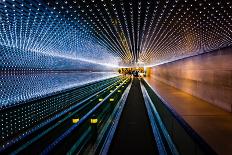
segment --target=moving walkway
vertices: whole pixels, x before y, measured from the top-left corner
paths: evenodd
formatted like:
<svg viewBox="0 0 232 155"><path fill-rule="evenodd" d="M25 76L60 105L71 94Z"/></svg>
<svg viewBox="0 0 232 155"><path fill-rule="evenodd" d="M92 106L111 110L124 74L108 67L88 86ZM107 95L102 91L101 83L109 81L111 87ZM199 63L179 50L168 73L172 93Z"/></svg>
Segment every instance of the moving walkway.
<svg viewBox="0 0 232 155"><path fill-rule="evenodd" d="M65 101L77 100L77 98L73 99L77 94L79 100L73 104L63 108L57 113L30 130L22 136L14 139L1 148L1 153L10 154L104 154L160 154L164 155L169 154L191 154L195 155L200 154L215 154L215 152L188 126L178 116L171 108L167 106L160 96L157 96L154 90L142 79L123 76L94 83L66 93L73 95L67 97ZM64 95L65 93L59 94Z"/></svg>
<svg viewBox="0 0 232 155"><path fill-rule="evenodd" d="M30 150L34 153L39 153L41 149L49 143L53 139L51 138L58 135L68 128L66 127L71 125L91 109L99 100L107 95L111 91L115 89L117 85L125 81L128 78L122 77L116 77L105 80L94 82L83 86L59 93L55 95L33 102L17 105L16 106L1 110L1 131L2 138L6 132L7 138L1 140L1 152L8 153L20 153L24 150L30 154ZM14 126L15 130L11 129L7 123L12 122L14 121L16 125ZM16 130L20 127L24 127L24 130Z"/></svg>

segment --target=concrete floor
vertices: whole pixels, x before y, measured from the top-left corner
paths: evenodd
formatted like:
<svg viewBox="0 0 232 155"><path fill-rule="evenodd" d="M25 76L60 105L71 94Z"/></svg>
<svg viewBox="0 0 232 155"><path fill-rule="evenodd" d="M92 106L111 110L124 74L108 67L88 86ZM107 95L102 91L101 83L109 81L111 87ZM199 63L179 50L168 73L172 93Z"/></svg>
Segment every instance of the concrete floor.
<svg viewBox="0 0 232 155"><path fill-rule="evenodd" d="M232 155L232 113L227 112L209 103L186 93L166 84L148 77L144 79L163 97L163 99L174 108L179 115L183 117L186 122L220 155Z"/></svg>

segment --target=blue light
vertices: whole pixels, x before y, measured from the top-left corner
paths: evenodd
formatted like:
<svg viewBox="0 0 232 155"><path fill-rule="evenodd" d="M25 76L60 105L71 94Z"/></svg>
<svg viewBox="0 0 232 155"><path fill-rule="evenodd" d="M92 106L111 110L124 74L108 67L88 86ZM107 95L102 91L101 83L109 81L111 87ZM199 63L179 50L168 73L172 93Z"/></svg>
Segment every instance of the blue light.
<svg viewBox="0 0 232 155"><path fill-rule="evenodd" d="M108 72L75 72L63 73L47 71L47 73L40 74L35 71L28 75L28 71L22 72L18 75L16 71L13 71L11 75L10 72L4 73L5 75L0 75L0 86L5 89L0 89L1 93L0 94L0 109L8 107L20 103L27 102L32 99L36 99L51 95L60 91L65 90L79 86L90 82L99 80L116 76L118 75L116 73Z"/></svg>
<svg viewBox="0 0 232 155"><path fill-rule="evenodd" d="M1 63L1 68L35 68L58 69L77 69L75 62L83 61L100 64L112 64L112 66L117 66L118 59L108 52L106 48L100 45L97 39L89 29L89 24L84 24L80 18L78 22L74 23L70 20L68 20L57 11L47 7L44 7L39 1L21 0L14 1L10 0L0 2L0 14L1 12L0 21L1 22L0 29L0 35Z"/></svg>
<svg viewBox="0 0 232 155"><path fill-rule="evenodd" d="M19 103L35 98L39 98L59 91L77 86L95 80L114 76L117 74L111 73L63 73L55 74L56 70L62 71L69 70L83 70L87 71L110 70L117 65L117 58L108 52L106 48L101 45L95 35L90 30L90 24L84 23L82 17L74 17L80 22L75 22L75 23L54 8L48 7L48 5L39 0L0 0L0 50L1 54L0 65L0 84L1 88L0 103L0 108L13 105Z"/></svg>

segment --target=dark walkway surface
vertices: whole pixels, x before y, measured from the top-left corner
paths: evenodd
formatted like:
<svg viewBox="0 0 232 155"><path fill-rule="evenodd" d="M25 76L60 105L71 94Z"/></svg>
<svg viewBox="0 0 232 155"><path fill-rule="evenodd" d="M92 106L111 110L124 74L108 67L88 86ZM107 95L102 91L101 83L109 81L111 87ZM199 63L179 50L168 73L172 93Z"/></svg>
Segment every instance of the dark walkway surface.
<svg viewBox="0 0 232 155"><path fill-rule="evenodd" d="M115 134L115 136L111 145L109 152L110 155L145 155L158 154L155 142L153 138L152 132L148 116L147 115L141 90L140 83L140 82L136 77L133 81L132 86L127 99L125 107L120 120L119 125Z"/></svg>

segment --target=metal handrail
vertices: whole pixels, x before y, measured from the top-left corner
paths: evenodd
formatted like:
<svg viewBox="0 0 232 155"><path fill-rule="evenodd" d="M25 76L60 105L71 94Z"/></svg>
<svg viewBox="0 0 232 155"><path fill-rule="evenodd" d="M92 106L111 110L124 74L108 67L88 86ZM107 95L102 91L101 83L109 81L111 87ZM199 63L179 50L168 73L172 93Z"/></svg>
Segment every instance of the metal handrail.
<svg viewBox="0 0 232 155"><path fill-rule="evenodd" d="M39 126L39 128L38 127L34 127L36 128L33 132L39 129L53 121L63 115L71 111L72 110L81 106L87 101L91 99L97 95L101 93L114 85L116 83L113 83L113 84L92 95L78 103L72 106L67 109L66 109L60 113L55 115L55 116L51 118ZM13 152L13 154L14 154L18 153L37 140L48 132L49 129L49 131L51 130L63 122L62 121L61 119L59 122L55 124L55 126L48 127L50 128L46 130L39 134L39 135L28 141L27 142L27 143L23 145L18 149ZM67 116L69 117L73 116L71 115ZM65 119L67 119L66 117Z"/></svg>
<svg viewBox="0 0 232 155"><path fill-rule="evenodd" d="M126 100L128 96L132 83L130 83L128 87L126 89L124 93L122 98L118 101L117 107L115 107L115 109L113 113L114 117L113 118L113 123L109 130L109 133L108 133L104 142L103 146L102 146L99 154L102 155L107 155L108 152L114 136L116 131L117 126L118 126L121 115L123 110L126 103ZM111 119L110 121L112 121Z"/></svg>
<svg viewBox="0 0 232 155"><path fill-rule="evenodd" d="M79 122L75 124L71 127L65 132L55 140L43 150L41 154L47 154L60 143L64 140L63 139L70 135L71 133L81 125L92 116L92 115L104 102L110 98L110 96L114 94L127 80L127 79L125 80L112 92L108 95L92 109L84 116L78 121Z"/></svg>
<svg viewBox="0 0 232 155"><path fill-rule="evenodd" d="M170 150L173 155L179 155L179 154L176 147L173 142L168 132L161 119L157 110L147 92L144 86L142 84L141 86L142 92L144 97L145 103L148 113L151 123L153 130L154 136L156 140L158 149L159 150L159 154L164 155L168 154L165 148L164 143L161 137L158 127L158 125L160 126L162 134L164 135L165 139L167 142ZM153 119L156 119L158 123L157 125L156 121Z"/></svg>

